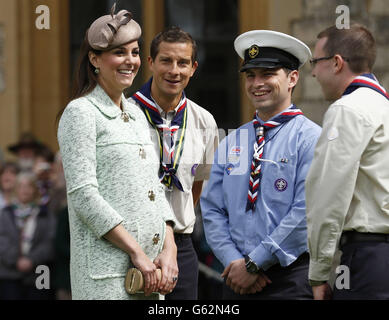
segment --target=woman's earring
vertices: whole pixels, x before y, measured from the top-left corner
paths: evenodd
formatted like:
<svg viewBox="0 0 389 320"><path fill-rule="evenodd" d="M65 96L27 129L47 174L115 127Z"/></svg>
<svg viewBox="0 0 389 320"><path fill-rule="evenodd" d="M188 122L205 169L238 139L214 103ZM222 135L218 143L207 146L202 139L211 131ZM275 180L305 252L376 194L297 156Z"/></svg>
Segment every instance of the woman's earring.
<svg viewBox="0 0 389 320"><path fill-rule="evenodd" d="M97 75L100 73L100 69L98 68L96 68L94 72L95 72L96 76Z"/></svg>

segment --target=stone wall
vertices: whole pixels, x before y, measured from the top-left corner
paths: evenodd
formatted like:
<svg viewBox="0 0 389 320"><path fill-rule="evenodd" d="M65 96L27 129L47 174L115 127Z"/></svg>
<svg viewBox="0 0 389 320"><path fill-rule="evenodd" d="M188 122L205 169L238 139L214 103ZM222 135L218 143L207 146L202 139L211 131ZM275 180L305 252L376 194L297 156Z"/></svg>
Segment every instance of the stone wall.
<svg viewBox="0 0 389 320"><path fill-rule="evenodd" d="M388 90L389 84L389 0L302 0L302 16L292 21L291 24L292 35L303 41L311 48L312 52L316 41L316 37L318 33L327 27L335 24L340 14L336 13L336 8L340 5L344 5L348 6L350 13L350 20L356 22L366 25L373 34L377 43L377 59L373 71L382 85ZM301 76L295 95L295 100L299 105L307 116L318 124L322 123L323 116L329 105L323 98L320 87L316 80L311 75L311 68L308 62L302 69Z"/></svg>

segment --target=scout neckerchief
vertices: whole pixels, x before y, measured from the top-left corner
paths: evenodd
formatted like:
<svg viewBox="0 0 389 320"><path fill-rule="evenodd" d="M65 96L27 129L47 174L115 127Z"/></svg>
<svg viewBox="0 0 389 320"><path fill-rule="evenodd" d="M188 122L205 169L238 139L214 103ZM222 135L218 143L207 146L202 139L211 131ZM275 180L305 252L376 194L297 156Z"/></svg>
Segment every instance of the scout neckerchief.
<svg viewBox="0 0 389 320"><path fill-rule="evenodd" d="M265 131L272 128L276 127L282 124L287 122L293 118L298 115L303 115L303 112L294 105L292 106L280 114L270 121L266 122L262 125L260 123L257 119L256 113L252 122L256 133L256 141L254 144L254 152L252 161L251 166L251 170L249 184L247 205L246 206L246 211L255 209L255 204L257 199L259 186L261 178L261 162L263 154L263 148L265 144Z"/></svg>
<svg viewBox="0 0 389 320"><path fill-rule="evenodd" d="M374 90L381 94L389 100L389 96L385 89L380 85L378 81L374 75L370 73L366 73L356 77L349 85L346 89L343 95L346 95L352 93L352 92L360 87L366 87Z"/></svg>
<svg viewBox="0 0 389 320"><path fill-rule="evenodd" d="M159 135L160 159L160 166L159 177L162 183L167 186L170 190L173 188L173 183L180 191L184 191L182 185L176 175L182 154L186 128L187 124L187 100L183 91L182 97L178 106L177 111L170 125L165 124L155 103L151 95L151 91L152 77L141 89L132 96L141 106L150 124L155 128Z"/></svg>

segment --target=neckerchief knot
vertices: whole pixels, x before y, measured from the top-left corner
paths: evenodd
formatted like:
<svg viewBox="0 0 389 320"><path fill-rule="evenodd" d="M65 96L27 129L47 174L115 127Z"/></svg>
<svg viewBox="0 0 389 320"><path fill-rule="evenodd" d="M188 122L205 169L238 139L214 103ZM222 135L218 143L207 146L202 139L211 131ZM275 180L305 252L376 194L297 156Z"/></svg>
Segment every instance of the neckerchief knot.
<svg viewBox="0 0 389 320"><path fill-rule="evenodd" d="M169 127L163 120L154 100L151 96L151 91L152 77L143 87L131 97L138 102L145 114L148 121L158 133L159 137L160 157L160 166L159 175L160 181L170 189L175 185L180 191L183 191L183 187L176 174L182 154L187 122L187 100L183 92L177 111Z"/></svg>

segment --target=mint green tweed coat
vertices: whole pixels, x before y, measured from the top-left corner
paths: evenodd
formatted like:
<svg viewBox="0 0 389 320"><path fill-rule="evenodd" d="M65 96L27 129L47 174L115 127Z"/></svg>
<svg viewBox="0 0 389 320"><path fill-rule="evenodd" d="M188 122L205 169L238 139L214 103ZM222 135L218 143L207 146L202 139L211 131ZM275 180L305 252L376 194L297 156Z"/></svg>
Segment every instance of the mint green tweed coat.
<svg viewBox="0 0 389 320"><path fill-rule="evenodd" d="M60 120L58 131L58 140L62 157L67 187L71 241L71 259L70 266L72 295L73 299L145 299L143 294L131 296L126 293L124 287L125 274L131 265L130 256L106 240L102 236L119 224L123 225L139 243L152 261L162 249L165 236L166 221L174 221L174 216L165 197L164 189L158 178L159 161L152 144L146 118L138 107L130 103L122 96L123 109L130 117L127 123L121 117L121 112L101 87L97 86L90 94L72 101L67 106ZM148 298L158 299L159 295L155 294Z"/></svg>

